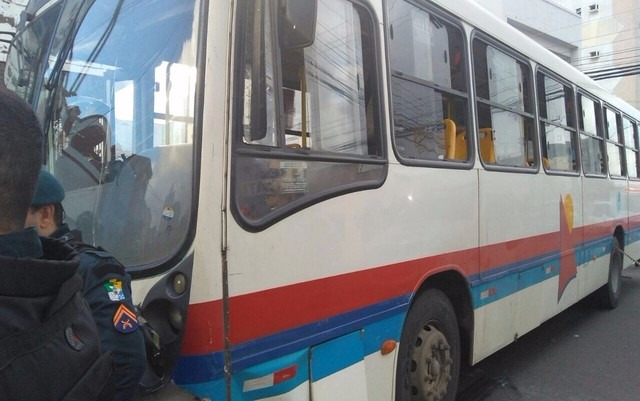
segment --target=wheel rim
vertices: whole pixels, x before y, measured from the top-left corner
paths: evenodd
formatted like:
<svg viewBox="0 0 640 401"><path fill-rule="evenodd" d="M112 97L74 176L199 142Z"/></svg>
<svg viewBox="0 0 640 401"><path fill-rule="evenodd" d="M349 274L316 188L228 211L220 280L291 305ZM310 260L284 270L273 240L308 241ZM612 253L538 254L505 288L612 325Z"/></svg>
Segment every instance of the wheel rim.
<svg viewBox="0 0 640 401"><path fill-rule="evenodd" d="M619 272L618 268L616 267L614 271L613 275L611 279L611 283L613 292L616 294L618 293L620 286L620 281L618 272Z"/></svg>
<svg viewBox="0 0 640 401"><path fill-rule="evenodd" d="M612 290L615 295L620 291L622 264L622 258L621 251L618 247L614 247L612 261L613 261L612 272L612 277L610 278Z"/></svg>
<svg viewBox="0 0 640 401"><path fill-rule="evenodd" d="M416 338L411 358L410 376L412 396L413 400L436 401L442 400L446 394L448 385L451 379L451 367L453 363L450 353L450 346L445 335L432 324L427 324L421 329Z"/></svg>

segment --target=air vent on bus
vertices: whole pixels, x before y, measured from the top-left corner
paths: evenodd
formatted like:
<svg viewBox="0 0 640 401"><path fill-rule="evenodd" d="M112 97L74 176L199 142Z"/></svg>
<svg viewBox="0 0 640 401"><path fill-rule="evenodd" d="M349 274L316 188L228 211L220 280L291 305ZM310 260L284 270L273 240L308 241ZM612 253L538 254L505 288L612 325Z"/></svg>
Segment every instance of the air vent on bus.
<svg viewBox="0 0 640 401"><path fill-rule="evenodd" d="M592 58L596 58L600 56L600 52L598 51L593 51L589 52L589 57Z"/></svg>
<svg viewBox="0 0 640 401"><path fill-rule="evenodd" d="M589 11L592 12L598 12L599 10L599 4L592 4L590 5L589 6Z"/></svg>

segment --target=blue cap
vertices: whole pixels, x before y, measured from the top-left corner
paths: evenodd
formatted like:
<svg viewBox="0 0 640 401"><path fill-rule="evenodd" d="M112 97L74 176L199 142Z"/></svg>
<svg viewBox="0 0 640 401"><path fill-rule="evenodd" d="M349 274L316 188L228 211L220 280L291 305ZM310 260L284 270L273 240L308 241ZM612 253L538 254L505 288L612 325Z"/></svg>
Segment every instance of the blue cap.
<svg viewBox="0 0 640 401"><path fill-rule="evenodd" d="M32 206L42 206L50 204L57 204L62 202L65 197L65 193L64 189L58 180L46 170L41 170L37 183L35 193L32 202Z"/></svg>

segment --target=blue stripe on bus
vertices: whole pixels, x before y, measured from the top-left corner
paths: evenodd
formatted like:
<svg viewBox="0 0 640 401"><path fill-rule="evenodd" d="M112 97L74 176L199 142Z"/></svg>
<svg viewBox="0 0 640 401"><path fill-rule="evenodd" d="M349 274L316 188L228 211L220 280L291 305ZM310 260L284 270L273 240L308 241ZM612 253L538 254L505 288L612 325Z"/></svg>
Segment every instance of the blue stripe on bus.
<svg viewBox="0 0 640 401"><path fill-rule="evenodd" d="M219 379L191 384L180 384L180 387L193 394L201 397L205 397L212 400L226 400L226 384L224 379Z"/></svg>
<svg viewBox="0 0 640 401"><path fill-rule="evenodd" d="M626 237L626 244L628 245L635 242L640 241L640 227L638 227L628 231Z"/></svg>
<svg viewBox="0 0 640 401"><path fill-rule="evenodd" d="M375 340L379 338L399 340L400 333L404 315L408 307L410 294L344 314L245 343L232 347L231 353L232 367L232 372L238 372L255 365L269 361L280 356L292 353L349 333L365 327L367 331L365 338L365 354L369 354L380 348L380 343ZM224 355L221 351L217 353L182 357L178 362L174 375L174 380L178 383L197 383L223 378Z"/></svg>
<svg viewBox="0 0 640 401"><path fill-rule="evenodd" d="M213 380L224 378L224 352L215 352L215 353L193 356L184 356L179 359L173 374L173 378L175 382L181 384L209 382Z"/></svg>
<svg viewBox="0 0 640 401"><path fill-rule="evenodd" d="M316 382L358 363L363 360L365 354L360 332L358 331L318 345L314 346L311 353L312 381ZM379 352L381 343L377 345L377 351ZM365 332L368 332L368 328L365 328Z"/></svg>
<svg viewBox="0 0 640 401"><path fill-rule="evenodd" d="M491 281L485 281L481 284L471 289L474 308L482 307L520 291L543 282L548 279L559 275L560 270L560 252L556 251L534 258L500 267L487 273L484 277L491 277ZM580 247L574 250L576 266L582 266L596 258L608 255L611 251L611 238L609 236L586 242Z"/></svg>
<svg viewBox="0 0 640 401"><path fill-rule="evenodd" d="M364 336L364 355L368 355L379 350L382 339L392 339L399 340L404 317L409 305L411 293L396 298L347 313L235 346L231 349L232 367L234 376L248 368L267 363L273 359L297 352L361 329L370 334ZM471 287L473 307L477 309L522 290L538 284L559 274L560 258L560 251L554 251L540 256L496 268L482 274L485 280L490 276L490 280ZM188 388L212 389L220 387L224 377L224 356L222 352L211 354L181 357L174 373L174 381ZM607 236L583 243L581 247L575 249L576 266L581 266L595 258L606 256L611 252L611 237ZM345 352L342 360L336 360L333 369L330 365L325 369L323 375L328 375L336 372L344 367L345 360L350 360L354 357ZM633 235L627 236L627 244L640 239L640 230L633 230Z"/></svg>
<svg viewBox="0 0 640 401"><path fill-rule="evenodd" d="M234 396L248 396L252 399L265 398L288 392L307 381L319 381L360 361L366 356L380 351L383 341L391 339L399 341L401 329L406 313L397 314L364 326L355 331L302 350L265 361L244 369L233 375L231 387ZM215 376L208 376L202 372L212 373L212 369L202 368L216 360L221 361L223 357L222 353L216 353L214 358L209 355L182 357L174 375L174 380L187 390L195 394L209 396L216 395L222 397L225 393L226 386L223 371ZM254 389L246 384L252 380L268 377L269 374L291 366L296 366L296 373L295 377L277 384ZM309 370L309 360L312 360L312 374ZM308 356L310 348L313 357Z"/></svg>

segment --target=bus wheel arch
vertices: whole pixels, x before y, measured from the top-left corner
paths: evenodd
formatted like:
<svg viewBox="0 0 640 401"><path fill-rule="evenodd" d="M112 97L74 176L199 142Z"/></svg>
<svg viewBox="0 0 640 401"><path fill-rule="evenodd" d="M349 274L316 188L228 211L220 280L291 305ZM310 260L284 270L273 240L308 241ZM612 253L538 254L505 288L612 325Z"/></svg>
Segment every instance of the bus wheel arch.
<svg viewBox="0 0 640 401"><path fill-rule="evenodd" d="M396 401L427 400L454 401L456 395L462 362L470 356L471 332L473 316L467 281L456 271L447 271L428 278L413 297L402 331L398 357L396 385Z"/></svg>

